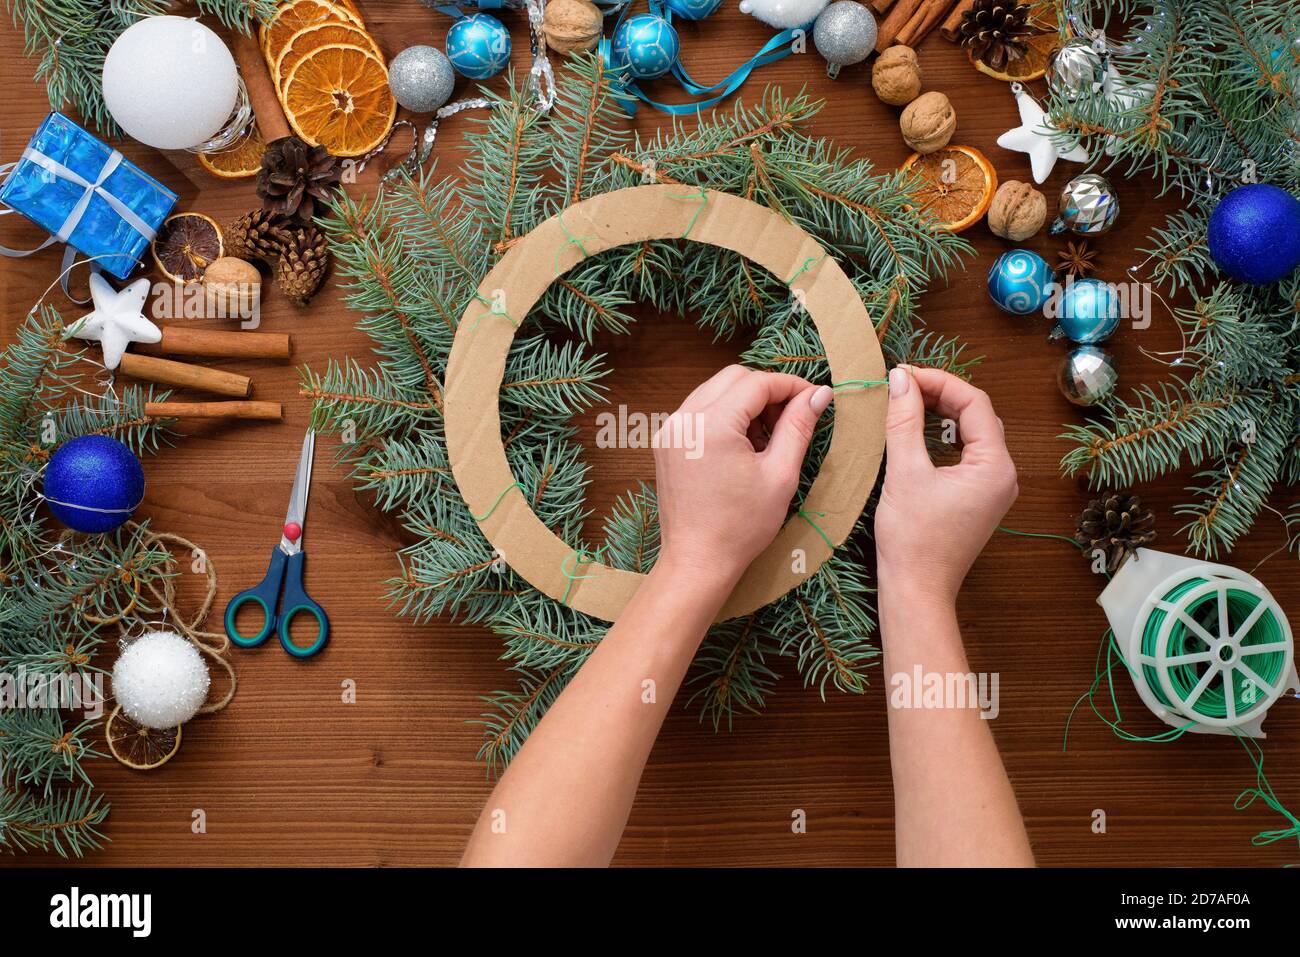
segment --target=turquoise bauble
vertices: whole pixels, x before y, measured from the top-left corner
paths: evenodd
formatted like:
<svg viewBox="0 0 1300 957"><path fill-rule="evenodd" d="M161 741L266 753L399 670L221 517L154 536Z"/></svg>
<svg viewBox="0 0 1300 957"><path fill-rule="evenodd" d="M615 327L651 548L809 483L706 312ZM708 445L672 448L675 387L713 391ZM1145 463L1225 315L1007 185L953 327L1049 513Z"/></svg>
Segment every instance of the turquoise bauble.
<svg viewBox="0 0 1300 957"><path fill-rule="evenodd" d="M99 533L110 531L128 520L142 501L145 483L143 470L137 457L125 444L106 436L86 435L69 440L54 452L45 468L43 490L47 504L55 517L66 526L80 532Z"/></svg>
<svg viewBox="0 0 1300 957"><path fill-rule="evenodd" d="M1052 284L1056 282L1055 273L1040 255L1028 249L1015 249L1004 253L994 262L988 273L987 285L990 298L1003 310L1016 315L1027 315L1040 311L1050 296Z"/></svg>
<svg viewBox="0 0 1300 957"><path fill-rule="evenodd" d="M1120 306L1118 297L1110 285L1098 279L1080 279L1068 283L1064 286L1059 302L1057 335L1062 334L1078 344L1094 344L1106 340L1118 327L1120 319Z"/></svg>
<svg viewBox="0 0 1300 957"><path fill-rule="evenodd" d="M612 49L614 67L637 79L652 79L666 74L677 60L680 48L680 41L674 28L666 19L653 14L640 14L630 17L620 25L613 36Z"/></svg>
<svg viewBox="0 0 1300 957"><path fill-rule="evenodd" d="M1209 219L1207 238L1210 254L1221 271L1240 281L1253 284L1272 283L1290 274L1300 263L1300 200L1285 190L1273 185L1260 183L1241 186L1227 194L1218 202Z"/></svg>
<svg viewBox="0 0 1300 957"><path fill-rule="evenodd" d="M672 13L685 19L694 20L704 19L713 13L721 5L721 0L665 0L665 4Z"/></svg>
<svg viewBox="0 0 1300 957"><path fill-rule="evenodd" d="M509 61L511 50L511 40L508 30L500 20L488 14L478 13L458 19L448 31L446 43L447 56L456 71L467 78L479 80L490 78L505 68Z"/></svg>

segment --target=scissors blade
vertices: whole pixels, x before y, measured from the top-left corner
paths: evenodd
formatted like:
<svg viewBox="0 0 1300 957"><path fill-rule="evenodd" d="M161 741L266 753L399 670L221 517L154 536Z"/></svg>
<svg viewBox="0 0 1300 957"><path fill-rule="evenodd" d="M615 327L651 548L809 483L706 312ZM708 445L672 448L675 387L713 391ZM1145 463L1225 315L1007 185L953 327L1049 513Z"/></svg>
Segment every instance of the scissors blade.
<svg viewBox="0 0 1300 957"><path fill-rule="evenodd" d="M298 525L299 533L297 538L291 539L286 535L282 535L280 547L287 554L295 554L302 549L301 535L305 525L305 515L310 487L314 454L315 434L310 428L306 433L292 489L285 521L286 528L292 523Z"/></svg>

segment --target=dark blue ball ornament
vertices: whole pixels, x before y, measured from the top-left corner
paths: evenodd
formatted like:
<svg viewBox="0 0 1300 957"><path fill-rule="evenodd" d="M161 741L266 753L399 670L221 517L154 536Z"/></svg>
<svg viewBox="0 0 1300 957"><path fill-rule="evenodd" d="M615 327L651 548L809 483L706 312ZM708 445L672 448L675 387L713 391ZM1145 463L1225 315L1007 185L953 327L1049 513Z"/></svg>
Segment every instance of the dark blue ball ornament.
<svg viewBox="0 0 1300 957"><path fill-rule="evenodd" d="M1081 279L1069 282L1064 286L1058 304L1058 325L1054 333L1055 338L1063 335L1078 344L1095 344L1103 341L1113 334L1120 322L1120 299L1110 285L1098 279Z"/></svg>
<svg viewBox="0 0 1300 957"><path fill-rule="evenodd" d="M1043 258L1035 252L1025 249L1015 249L1003 253L993 264L988 274L987 285L990 298L1002 309L1015 315L1027 315L1040 311L1049 298L1056 279L1055 273Z"/></svg>
<svg viewBox="0 0 1300 957"><path fill-rule="evenodd" d="M654 79L667 73L677 60L680 50L680 42L675 29L667 20L654 14L647 13L631 16L617 28L612 41L613 66L636 79Z"/></svg>
<svg viewBox="0 0 1300 957"><path fill-rule="evenodd" d="M721 0L665 0L665 5L674 14L690 20L701 20L713 14L721 4Z"/></svg>
<svg viewBox="0 0 1300 957"><path fill-rule="evenodd" d="M133 452L123 443L105 436L87 435L65 442L51 457L44 472L44 494L50 510L61 523L77 531L89 533L103 533L118 527L130 518L143 499L145 482L142 466Z"/></svg>
<svg viewBox="0 0 1300 957"><path fill-rule="evenodd" d="M1211 256L1220 270L1232 278L1251 284L1268 284L1287 276L1300 262L1300 201L1290 193L1274 185L1261 183L1242 186L1225 195L1216 206L1209 219L1208 243Z"/></svg>

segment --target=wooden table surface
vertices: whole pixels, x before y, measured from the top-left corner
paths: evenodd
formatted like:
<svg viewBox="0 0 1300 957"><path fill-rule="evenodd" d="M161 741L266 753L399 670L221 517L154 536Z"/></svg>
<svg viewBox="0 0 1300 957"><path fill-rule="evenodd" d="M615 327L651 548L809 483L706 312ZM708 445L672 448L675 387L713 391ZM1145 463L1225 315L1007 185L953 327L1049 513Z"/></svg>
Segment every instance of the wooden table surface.
<svg viewBox="0 0 1300 957"><path fill-rule="evenodd" d="M158 772L134 773L107 759L92 766L96 782L112 803L107 848L87 858L96 865L443 865L455 863L490 786L476 753L481 695L509 685L498 642L480 628L402 622L386 606L384 580L397 570L398 527L332 466L332 440L319 449L311 506L311 590L329 611L334 632L328 652L304 665L272 646L234 654L239 693L226 711L188 724L181 753ZM1051 865L1280 865L1297 861L1295 844L1251 847L1253 834L1281 824L1263 805L1235 812L1232 801L1254 776L1241 745L1227 738L1191 736L1167 745L1121 743L1085 709L1076 717L1065 754L1061 737L1072 702L1089 685L1105 620L1095 600L1100 584L1072 548L1060 542L998 536L989 544L967 581L959 612L972 669L1000 673L1001 712L992 725L1041 863ZM732 732L715 733L677 703L651 757L616 863L628 865L887 865L893 863L892 804L883 682L859 698L805 689L787 662L765 715L736 717ZM218 604L259 578L278 530L309 409L290 363L225 362L221 366L254 377L256 397L284 402L284 422L185 426L186 437L147 462L146 515L205 547L220 572ZM961 334L984 361L973 378L993 396L1019 469L1021 494L1006 523L1020 530L1069 534L1087 497L1083 484L1059 473L1062 425L1080 415L1057 392L1053 374L1064 347L1045 341L1045 320L1015 318L996 309L984 294L984 273L1006 244L980 224L967 232L979 256L920 301L929 328ZM671 410L695 384L740 353L744 343L714 345L684 317L662 315L611 343L611 402L646 410ZM769 67L746 85L743 96L756 98L766 83L807 88L828 101L813 130L888 169L906 158L895 110L875 99L864 64L831 81L812 52ZM937 31L919 49L927 88L947 92L960 117L954 141L983 149L1004 178L1030 179L1026 157L996 147L995 138L1019 120L1007 85L977 73ZM295 362L320 367L330 358L367 358L370 344L331 287L303 311L267 295L262 329L294 334ZM700 80L719 78L770 32L728 3L714 18L681 27L685 61ZM129 141L122 150L180 194L177 209L203 211L222 221L256 206L253 181L219 182ZM49 107L13 25L3 25L0 66L8 106L0 131L2 160L14 160ZM1116 182L1123 210L1118 227L1097 242L1103 279L1121 280L1152 226L1177 204L1144 180ZM366 18L389 57L411 43L442 43L450 20L413 2L362 2ZM0 335L7 344L26 311L57 273L60 252L52 249L26 260L0 260ZM1268 717L1267 770L1283 802L1300 809L1300 706L1285 700ZM1156 379L1161 369L1138 351L1176 348L1178 339L1168 314L1157 307L1152 329L1122 329L1111 343L1125 387ZM584 425L598 509L653 469L648 453L597 449L589 418ZM1167 549L1182 550L1174 508L1189 477L1179 473L1146 490ZM1249 570L1286 541L1281 521L1268 512L1230 561ZM1282 551L1257 571L1285 608L1300 603L1295 559ZM1161 731L1125 679L1117 681L1121 704L1139 734ZM445 170L457 163L462 124L447 123L436 146ZM31 225L9 216L0 242L13 246L40 238ZM517 68L528 63L524 15L508 12ZM1028 244L1053 259L1064 241L1041 233ZM1079 167L1062 162L1044 189L1050 197ZM649 130L665 118L643 110L635 123ZM206 834L190 830L195 809L206 812ZM795 810L806 812L807 833L791 832ZM1095 809L1106 812L1106 833L1092 830ZM356 703L341 700L347 681L356 682Z"/></svg>

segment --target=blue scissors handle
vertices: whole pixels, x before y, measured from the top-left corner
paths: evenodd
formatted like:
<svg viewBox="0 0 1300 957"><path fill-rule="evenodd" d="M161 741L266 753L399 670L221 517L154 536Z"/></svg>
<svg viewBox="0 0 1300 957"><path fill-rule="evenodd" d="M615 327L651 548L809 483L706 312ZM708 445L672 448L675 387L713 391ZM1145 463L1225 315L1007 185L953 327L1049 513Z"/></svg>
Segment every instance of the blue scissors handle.
<svg viewBox="0 0 1300 957"><path fill-rule="evenodd" d="M266 641L273 631L277 631L282 645L289 654L301 658L313 656L323 648L328 638L329 622L323 608L308 596L303 586L304 553L287 555L277 546L273 550L266 576L257 586L237 593L227 605L225 613L225 629L232 642L243 648L257 647ZM318 631L314 641L305 648L293 642L290 631L293 618L300 613L310 613L317 619ZM263 624L255 635L246 635L239 632L236 620L238 610L250 601L260 605L264 616Z"/></svg>

